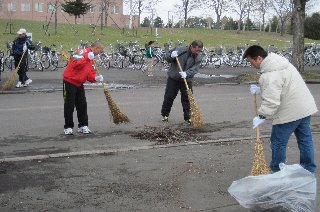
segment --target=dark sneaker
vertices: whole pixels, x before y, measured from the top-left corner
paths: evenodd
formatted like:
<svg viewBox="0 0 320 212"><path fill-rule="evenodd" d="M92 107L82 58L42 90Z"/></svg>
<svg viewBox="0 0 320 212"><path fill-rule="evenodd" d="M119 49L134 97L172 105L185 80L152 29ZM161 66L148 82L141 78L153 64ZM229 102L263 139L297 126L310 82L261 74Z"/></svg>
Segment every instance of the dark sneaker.
<svg viewBox="0 0 320 212"><path fill-rule="evenodd" d="M167 116L163 116L162 118L162 122L167 123L168 121L168 117Z"/></svg>

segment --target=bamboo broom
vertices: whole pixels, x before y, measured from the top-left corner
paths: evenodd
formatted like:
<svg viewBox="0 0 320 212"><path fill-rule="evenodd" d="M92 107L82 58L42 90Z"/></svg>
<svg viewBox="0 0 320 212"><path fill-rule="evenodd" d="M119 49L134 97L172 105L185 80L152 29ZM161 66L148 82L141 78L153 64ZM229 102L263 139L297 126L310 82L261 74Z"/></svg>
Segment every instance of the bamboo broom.
<svg viewBox="0 0 320 212"><path fill-rule="evenodd" d="M10 76L8 78L4 84L2 85L2 89L4 90L8 90L12 89L15 85L15 83L17 79L17 74L19 70L21 62L23 58L26 51L23 51L23 53L21 57L17 66Z"/></svg>
<svg viewBox="0 0 320 212"><path fill-rule="evenodd" d="M259 126L257 126L256 129L256 140L255 144L254 151L253 163L250 175L254 176L268 174L270 173L270 169L268 165L267 164L262 142L260 139L260 133ZM258 116L257 102L256 98L256 94L254 94L254 103L255 115Z"/></svg>
<svg viewBox="0 0 320 212"><path fill-rule="evenodd" d="M129 118L123 113L117 105L112 98L110 93L105 83L103 81L102 83L103 87L106 100L107 100L111 115L115 124L128 123L130 122ZM100 74L100 73L96 64L94 60L94 63L96 70L98 74L99 76Z"/></svg>
<svg viewBox="0 0 320 212"><path fill-rule="evenodd" d="M188 100L189 98L190 107L191 123L192 127L198 129L203 127L203 117L201 112L192 94L192 92L187 83L186 79L185 78L183 79L187 90ZM176 60L178 65L181 72L183 71L180 63L178 57L176 57Z"/></svg>

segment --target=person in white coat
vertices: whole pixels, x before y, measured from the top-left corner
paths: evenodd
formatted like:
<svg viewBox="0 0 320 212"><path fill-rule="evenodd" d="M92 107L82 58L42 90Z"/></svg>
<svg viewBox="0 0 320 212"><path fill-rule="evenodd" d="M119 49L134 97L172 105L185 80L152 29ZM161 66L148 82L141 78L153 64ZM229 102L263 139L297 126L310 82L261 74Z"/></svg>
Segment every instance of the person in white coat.
<svg viewBox="0 0 320 212"><path fill-rule="evenodd" d="M272 157L270 167L274 173L280 170L279 163L285 163L286 159L286 149L288 141L292 133L295 134L300 152L300 165L312 173L316 172L317 167L314 160L314 147L310 125L311 119L311 115L318 111L313 97L298 70L285 58L279 55L272 53L268 54L261 46L253 45L248 48L243 55L251 64L255 68L260 70L261 74L259 81L260 87L256 85L250 85L250 92L253 94L261 94L261 105L258 110L259 116L253 118L253 129L262 124L267 119L272 120L272 130L270 139L271 143Z"/></svg>

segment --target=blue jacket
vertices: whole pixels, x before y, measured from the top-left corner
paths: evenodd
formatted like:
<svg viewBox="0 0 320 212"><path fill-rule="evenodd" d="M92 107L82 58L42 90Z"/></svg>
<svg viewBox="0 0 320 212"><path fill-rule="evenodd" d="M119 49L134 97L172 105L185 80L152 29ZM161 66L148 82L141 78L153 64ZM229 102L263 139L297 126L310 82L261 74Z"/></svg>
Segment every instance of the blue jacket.
<svg viewBox="0 0 320 212"><path fill-rule="evenodd" d="M16 58L20 58L22 56L23 52L23 48L24 44L26 44L28 49L32 50L36 49L35 48L31 41L27 37L21 38L17 37L13 42L12 48L11 51L11 55L15 57ZM24 55L24 58L26 58L28 54L27 55L27 51Z"/></svg>

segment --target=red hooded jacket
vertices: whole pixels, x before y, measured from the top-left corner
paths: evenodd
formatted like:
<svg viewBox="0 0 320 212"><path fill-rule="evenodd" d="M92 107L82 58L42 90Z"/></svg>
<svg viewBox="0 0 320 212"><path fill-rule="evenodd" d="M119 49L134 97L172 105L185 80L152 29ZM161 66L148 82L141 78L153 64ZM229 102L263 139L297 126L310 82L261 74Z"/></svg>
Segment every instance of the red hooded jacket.
<svg viewBox="0 0 320 212"><path fill-rule="evenodd" d="M63 74L63 80L75 85L78 87L82 85L87 81L92 82L96 82L95 78L96 72L96 71L92 69L93 61L88 58L88 53L92 51L91 50L90 48L85 48L87 49L80 49L75 52L70 58L70 60Z"/></svg>

